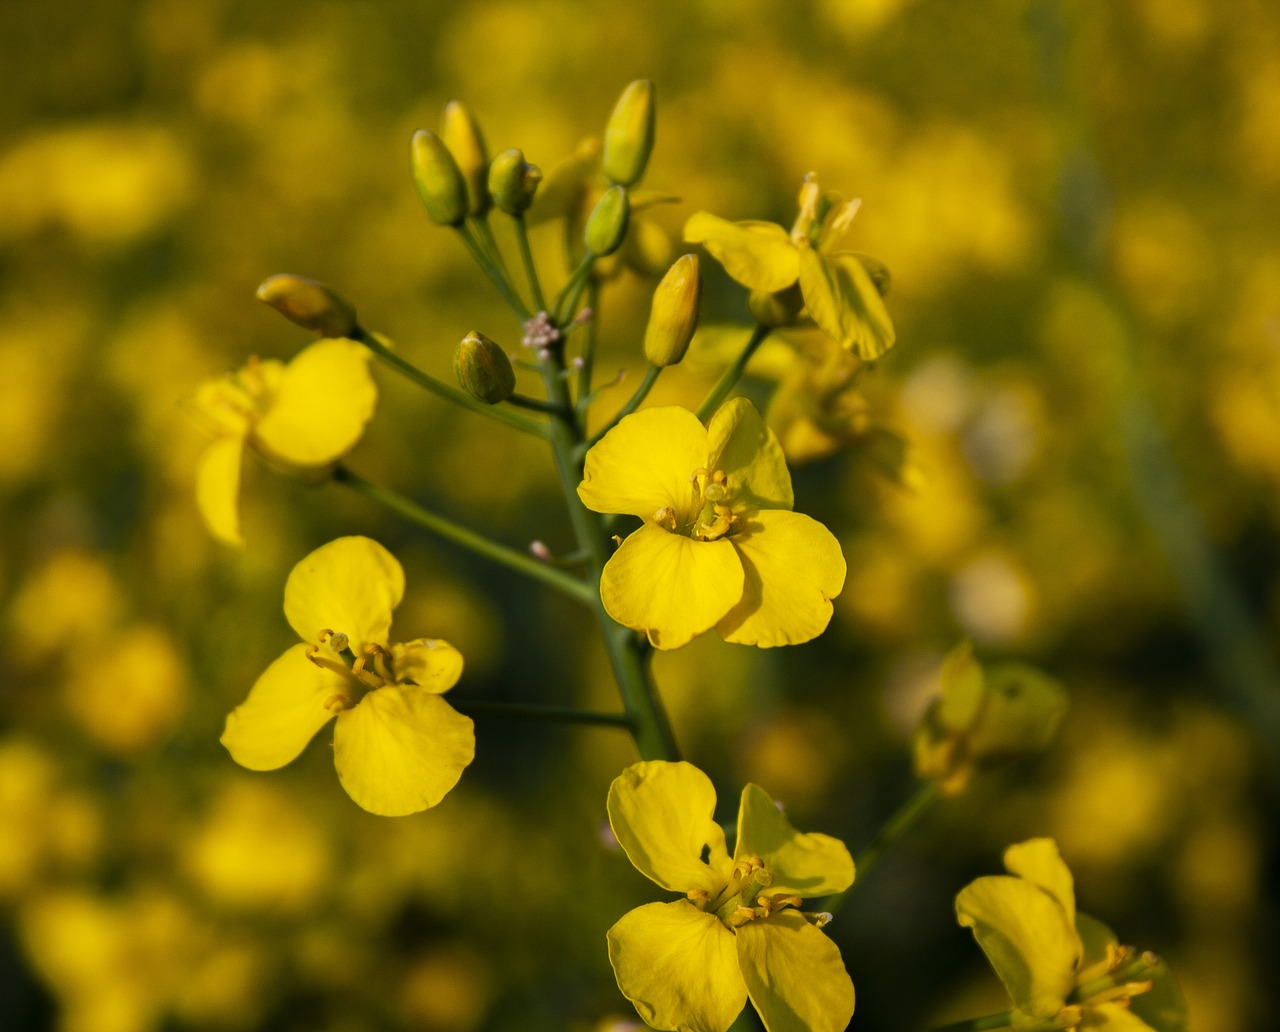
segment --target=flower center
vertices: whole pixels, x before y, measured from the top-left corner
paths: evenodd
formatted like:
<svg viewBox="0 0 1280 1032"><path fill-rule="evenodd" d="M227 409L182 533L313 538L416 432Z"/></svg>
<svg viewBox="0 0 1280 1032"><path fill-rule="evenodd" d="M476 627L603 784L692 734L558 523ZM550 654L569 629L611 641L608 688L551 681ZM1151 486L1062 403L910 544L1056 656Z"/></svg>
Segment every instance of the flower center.
<svg viewBox="0 0 1280 1032"><path fill-rule="evenodd" d="M319 633L319 644L308 646L306 657L316 665L341 675L347 683L324 700L324 708L334 713L353 708L370 692L395 681L391 663L391 654L384 645L367 642L358 656L351 649L349 636L344 632L325 629Z"/></svg>
<svg viewBox="0 0 1280 1032"><path fill-rule="evenodd" d="M690 482L693 488L693 510L696 515L687 533L696 540L710 541L718 539L733 532L735 518L730 506L731 494L728 478L723 470L709 471L701 466L690 475Z"/></svg>
<svg viewBox="0 0 1280 1032"><path fill-rule="evenodd" d="M705 912L711 912L727 927L732 930L754 920L766 919L776 912L789 907L798 909L803 901L798 896L765 892L773 883L774 877L760 857L752 855L735 863L729 882L716 897L699 889L686 894L689 902ZM832 919L830 914L802 913L805 918L820 927Z"/></svg>

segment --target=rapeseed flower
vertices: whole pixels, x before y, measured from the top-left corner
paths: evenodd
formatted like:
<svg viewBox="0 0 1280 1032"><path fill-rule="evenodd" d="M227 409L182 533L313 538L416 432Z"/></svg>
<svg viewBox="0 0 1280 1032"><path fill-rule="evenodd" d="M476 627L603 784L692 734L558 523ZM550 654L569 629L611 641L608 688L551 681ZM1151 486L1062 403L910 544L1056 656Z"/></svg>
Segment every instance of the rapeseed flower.
<svg viewBox="0 0 1280 1032"><path fill-rule="evenodd" d="M733 279L753 291L752 312L769 311L769 316L760 315L771 325L791 321L784 313L798 314L801 306L823 331L862 360L877 360L895 343L895 332L881 296L888 277L883 264L865 254L837 249L861 202L856 200L843 204L837 195L820 191L815 174L807 175L799 195L799 214L790 232L778 224L760 221L731 222L704 211L693 214L685 224L684 237L687 242L701 243Z"/></svg>
<svg viewBox="0 0 1280 1032"><path fill-rule="evenodd" d="M690 411L677 407L652 408L625 417L588 452L578 495L587 507L598 512L635 514L646 522L623 542L604 567L600 587L603 604L613 620L647 634L654 647L676 649L713 626L725 641L767 647L806 642L825 630L847 569L838 541L821 523L794 511L791 481L778 440L749 401L738 397L720 408L705 428Z"/></svg>
<svg viewBox="0 0 1280 1032"><path fill-rule="evenodd" d="M961 891L955 900L958 922L971 930L1013 1000L1012 1027L1023 1032L1047 1032L1083 1028L1125 1032L1182 1032L1186 1026L1185 1009L1168 969L1150 954L1136 955L1132 948L1119 946L1115 935L1102 923L1076 911L1073 878L1052 839L1038 838L1012 846L1003 854L1008 876L980 877Z"/></svg>
<svg viewBox="0 0 1280 1032"><path fill-rule="evenodd" d="M238 764L253 770L274 770L294 760L320 728L335 717L334 758L340 782L354 801L368 811L387 816L405 815L435 806L454 785L474 755L473 723L440 698L460 678L463 656L445 641L424 639L388 644L393 610L403 597L404 577L400 563L378 543L362 536L339 538L312 552L295 566L286 582L284 608L289 623L304 642L290 648L259 677L246 700L229 715L221 740Z"/></svg>
<svg viewBox="0 0 1280 1032"><path fill-rule="evenodd" d="M212 535L226 544L242 546L238 508L239 487L244 449L249 447L268 461L296 472L314 472L327 468L355 446L374 412L378 393L369 369L369 351L355 342L337 338L317 340L287 363L253 358L240 370L202 385L192 402L198 420L215 438L202 456L197 471L197 504Z"/></svg>
<svg viewBox="0 0 1280 1032"><path fill-rule="evenodd" d="M620 988L651 1028L684 1032L726 1032L749 997L769 1032L838 1032L845 1028L854 1010L854 988L835 944L819 930L831 916L801 912L802 900L841 892L854 882L854 864L843 842L822 834L803 834L794 829L765 790L750 784L742 791L734 856L729 856L722 827L714 820L715 791L708 777L691 764L650 761L629 766L612 784L608 800L609 821L618 840L636 869L666 890L685 893L686 899L644 905L626 914L608 932L608 954Z"/></svg>

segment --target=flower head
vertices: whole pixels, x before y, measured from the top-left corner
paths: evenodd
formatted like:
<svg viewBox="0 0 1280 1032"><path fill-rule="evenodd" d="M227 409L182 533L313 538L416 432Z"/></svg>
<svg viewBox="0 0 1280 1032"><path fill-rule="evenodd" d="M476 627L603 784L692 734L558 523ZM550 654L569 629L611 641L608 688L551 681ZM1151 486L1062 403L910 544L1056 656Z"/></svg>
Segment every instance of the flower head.
<svg viewBox="0 0 1280 1032"><path fill-rule="evenodd" d="M720 408L705 428L690 411L676 407L653 408L627 416L589 451L578 495L593 511L638 515L645 523L625 540L606 565L601 580L601 597L607 611L618 623L646 633L655 647L674 650L714 626L726 641L765 647L806 642L824 631L832 613L831 600L843 587L846 567L838 542L822 524L792 510L793 498L790 477L778 442L749 401L738 397Z"/></svg>
<svg viewBox="0 0 1280 1032"><path fill-rule="evenodd" d="M1137 955L1131 947L1118 946L1116 936L1102 923L1076 911L1073 879L1052 839L1040 838L1008 847L1003 858L1009 875L978 878L956 896L958 923L970 929L1014 1001L1013 1028L1030 1032L1046 1032L1084 1027L1121 1032L1184 1032L1186 1012L1168 969L1151 954Z"/></svg>
<svg viewBox="0 0 1280 1032"><path fill-rule="evenodd" d="M770 1032L836 1032L846 1027L854 1009L854 989L835 945L819 929L830 916L801 911L803 900L843 892L854 879L853 861L843 843L822 834L802 834L792 827L763 788L749 784L742 792L734 856L729 856L722 827L714 821L715 791L706 775L690 764L650 761L629 766L611 785L608 802L610 822L617 839L636 868L664 889L685 893L686 899L642 906L626 914L608 932L609 956L620 988L652 1028L685 1032L726 1032L749 997Z"/></svg>
<svg viewBox="0 0 1280 1032"><path fill-rule="evenodd" d="M273 463L301 472L325 469L355 446L373 413L378 396L368 367L369 353L364 347L346 339L322 339L305 348L289 362L252 359L241 370L201 385L192 406L202 426L215 438L201 458L197 473L197 503L211 533L226 544L241 545L238 502L242 457L246 445Z"/></svg>
<svg viewBox="0 0 1280 1032"><path fill-rule="evenodd" d="M221 740L238 764L253 770L274 770L294 760L323 725L335 718L334 757L340 782L354 801L368 811L392 817L435 806L454 785L474 755L473 723L440 698L458 680L464 663L459 652L446 642L426 638L388 645L392 613L404 593L404 575L400 564L384 547L368 538L354 536L337 539L312 552L295 566L286 582L284 608L288 621L303 642L290 648L257 679L246 700L229 715Z"/></svg>
<svg viewBox="0 0 1280 1032"><path fill-rule="evenodd" d="M697 212L685 223L685 241L702 244L722 265L732 278L757 293L760 304L753 305L753 311L794 311L799 305L786 302L798 290L805 310L823 331L864 360L877 360L895 343L895 332L880 294L888 276L883 265L868 255L836 249L861 204L857 199L844 204L836 194L821 192L814 174L807 175L799 195L799 214L790 232L778 224L760 221L731 222L706 212ZM777 305L764 304L769 294L779 296Z"/></svg>

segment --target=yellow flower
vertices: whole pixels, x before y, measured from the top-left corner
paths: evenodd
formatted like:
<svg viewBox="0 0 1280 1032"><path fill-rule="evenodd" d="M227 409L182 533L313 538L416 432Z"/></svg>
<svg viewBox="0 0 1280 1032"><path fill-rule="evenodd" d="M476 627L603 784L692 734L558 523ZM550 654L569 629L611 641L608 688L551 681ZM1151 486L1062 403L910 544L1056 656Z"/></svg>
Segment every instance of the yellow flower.
<svg viewBox="0 0 1280 1032"><path fill-rule="evenodd" d="M676 649L713 626L725 641L767 647L806 642L824 631L832 613L831 601L843 587L846 567L838 542L822 524L794 511L791 481L779 443L750 402L738 397L720 408L705 428L689 410L676 407L653 408L627 416L588 452L578 495L587 507L598 512L633 514L646 522L623 542L604 568L600 587L603 604L614 621L645 633L658 649Z"/></svg>
<svg viewBox="0 0 1280 1032"><path fill-rule="evenodd" d="M978 878L956 896L958 923L970 928L1014 1002L1012 1027L1023 1032L1048 1032L1083 1027L1123 1032L1185 1032L1185 1009L1168 969L1149 953L1137 956L1132 948L1119 946L1114 934L1101 922L1076 912L1073 879L1052 839L1040 838L1012 846L1003 855L1009 875Z"/></svg>
<svg viewBox="0 0 1280 1032"><path fill-rule="evenodd" d="M337 539L312 552L295 566L286 582L284 608L288 621L305 643L291 647L258 678L246 700L229 715L221 740L238 764L253 770L274 770L294 760L323 725L336 716L333 749L339 780L353 800L367 811L388 816L404 815L435 806L454 785L474 755L473 723L439 697L457 682L464 664L460 653L446 642L426 638L388 645L392 612L403 596L404 578L400 563L383 547L369 538L354 536Z"/></svg>
<svg viewBox="0 0 1280 1032"><path fill-rule="evenodd" d="M373 413L377 398L376 387L368 368L369 352L359 344L343 339L322 339L305 348L286 365L278 361L251 359L242 370L203 384L192 403L198 420L216 438L201 458L197 473L197 503L211 533L226 544L242 545L237 507L243 450L247 445L270 462L298 471L322 470L355 446Z"/></svg>
<svg viewBox="0 0 1280 1032"><path fill-rule="evenodd" d="M881 297L880 285L887 282L885 266L869 256L836 248L858 209L860 201L841 203L837 195L821 192L814 174L807 175L799 195L799 215L790 233L779 224L759 221L730 222L704 211L695 213L685 224L684 240L703 245L733 279L759 294L752 310L782 313L797 309L801 300L810 317L823 331L863 360L877 360L894 344L896 334ZM778 295L776 304L768 304L767 295ZM797 287L801 299L794 298Z"/></svg>
<svg viewBox="0 0 1280 1032"><path fill-rule="evenodd" d="M749 997L769 1032L836 1032L845 1028L854 1010L854 989L835 944L818 930L831 916L799 911L802 900L841 892L853 883L854 865L842 842L822 834L801 834L792 827L763 788L749 784L742 792L734 857L729 857L722 828L714 819L715 791L706 775L688 763L650 761L628 767L611 785L607 807L613 831L635 867L664 889L687 894L684 900L644 905L626 914L608 932L609 955L619 986L647 1024L656 1029L686 1032L726 1032Z"/></svg>

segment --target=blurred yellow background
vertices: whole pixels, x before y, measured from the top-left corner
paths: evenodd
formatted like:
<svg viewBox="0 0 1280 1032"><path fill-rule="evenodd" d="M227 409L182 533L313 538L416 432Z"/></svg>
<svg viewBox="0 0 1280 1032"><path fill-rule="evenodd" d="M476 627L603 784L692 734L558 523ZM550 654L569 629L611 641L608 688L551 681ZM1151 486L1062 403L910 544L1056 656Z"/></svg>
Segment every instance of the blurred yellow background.
<svg viewBox="0 0 1280 1032"><path fill-rule="evenodd" d="M656 662L685 754L725 786L756 781L785 801L797 824L862 846L911 789L908 739L948 648L968 636L981 656L1032 661L1066 684L1074 704L1049 754L982 778L888 854L830 926L859 992L854 1029L909 1029L1004 1009L1004 995L951 911L953 894L1016 840L1053 834L1075 874L1081 907L1172 962L1199 1032L1273 1029L1278 1006L1277 799L1280 776L1280 14L1272 0L993 0L712 0L248 3L241 0L5 0L0 23L0 677L0 1028L22 1032L537 1030L621 1028L633 1015L607 968L605 928L652 893L601 835L608 781L636 756L624 734L478 718L477 762L439 809L395 821L362 813L337 786L324 736L287 770L262 776L237 769L217 742L225 714L292 638L279 607L284 576L301 555L341 533L376 536L405 563L410 591L395 620L402 635L448 638L467 656L457 695L613 706L604 656L579 610L340 493L247 469L242 553L212 543L193 506L193 469L204 440L183 409L199 383L256 355L289 358L308 338L252 298L259 280L285 270L329 282L414 363L448 379L454 343L474 328L515 349L515 328L454 237L427 222L408 176L408 139L456 96L480 118L492 153L514 145L546 169L601 127L622 85L641 76L658 84L658 138L645 185L682 198L651 216L674 240L691 211L789 222L803 174L862 201L854 245L888 262L899 345L860 381L873 417L909 441L908 487L885 477L865 448L794 470L798 504L841 537L851 572L828 633L814 644L775 655L703 639ZM514 545L570 546L549 460L536 444L444 405L379 369L380 413L349 462L362 473ZM642 367L638 346L652 280L627 272L604 288L601 378ZM747 323L742 292L708 262L704 323ZM694 403L716 371L690 363L664 377L653 399ZM558 229L535 235L539 257L558 270Z"/></svg>

